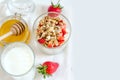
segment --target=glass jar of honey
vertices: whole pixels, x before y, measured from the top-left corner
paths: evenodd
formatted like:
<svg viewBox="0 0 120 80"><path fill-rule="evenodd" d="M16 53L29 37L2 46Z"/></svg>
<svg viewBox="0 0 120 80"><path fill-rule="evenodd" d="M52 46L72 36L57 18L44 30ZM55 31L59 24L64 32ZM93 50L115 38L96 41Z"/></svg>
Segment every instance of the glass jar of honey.
<svg viewBox="0 0 120 80"><path fill-rule="evenodd" d="M16 15L9 16L3 19L0 23L0 36L4 35L5 34L10 31L11 28L13 24L17 23L15 22L19 22L23 23L23 24L25 27L24 33L23 31L20 35L15 36L17 35L13 35L9 36L1 41L0 42L0 46L3 46L10 43L15 42L22 42L29 43L30 37L30 32L27 24L23 18L19 15L18 14Z"/></svg>

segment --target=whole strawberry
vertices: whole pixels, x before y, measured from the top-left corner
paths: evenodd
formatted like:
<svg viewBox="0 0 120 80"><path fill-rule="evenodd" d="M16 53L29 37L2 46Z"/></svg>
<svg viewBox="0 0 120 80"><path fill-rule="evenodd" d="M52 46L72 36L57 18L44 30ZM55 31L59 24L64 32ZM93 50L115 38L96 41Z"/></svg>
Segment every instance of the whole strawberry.
<svg viewBox="0 0 120 80"><path fill-rule="evenodd" d="M51 2L51 4L48 9L48 12L56 12L60 14L62 12L62 8L64 8L60 5L59 1L60 3L60 0L56 3L58 4L53 4L53 2ZM56 17L57 15L58 14L54 15L56 14L52 14L49 16Z"/></svg>
<svg viewBox="0 0 120 80"><path fill-rule="evenodd" d="M41 73L45 79L46 77L47 76L52 75L57 69L59 65L58 63L50 61L47 61L45 62L41 65L37 67L38 71L38 73Z"/></svg>

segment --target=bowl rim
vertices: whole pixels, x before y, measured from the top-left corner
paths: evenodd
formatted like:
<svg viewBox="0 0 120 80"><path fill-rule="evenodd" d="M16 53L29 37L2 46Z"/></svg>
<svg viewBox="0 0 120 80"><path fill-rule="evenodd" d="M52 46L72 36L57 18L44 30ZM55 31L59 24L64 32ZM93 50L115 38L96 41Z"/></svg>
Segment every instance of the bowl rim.
<svg viewBox="0 0 120 80"><path fill-rule="evenodd" d="M51 49L49 50L54 49L56 49L61 47L65 45L70 39L72 31L71 28L71 24L67 17L65 17L62 13L54 12L50 11L52 12L46 12L40 15L35 19L32 29L34 31L32 31L34 39L35 39L35 43L36 42L42 47L46 48L47 49ZM53 47L51 48L41 45L43 44L38 43L38 42L35 36L35 32L34 28L36 23L39 19L41 17L49 13L53 13L58 14L64 18L67 22L69 25L69 35L65 42L61 45L57 47Z"/></svg>

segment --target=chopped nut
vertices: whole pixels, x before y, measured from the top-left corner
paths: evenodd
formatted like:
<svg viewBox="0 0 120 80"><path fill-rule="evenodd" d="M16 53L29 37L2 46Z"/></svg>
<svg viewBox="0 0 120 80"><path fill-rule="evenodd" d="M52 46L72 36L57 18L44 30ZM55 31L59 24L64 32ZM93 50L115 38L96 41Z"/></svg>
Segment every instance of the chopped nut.
<svg viewBox="0 0 120 80"><path fill-rule="evenodd" d="M59 22L59 25L61 26L65 25L61 22Z"/></svg>
<svg viewBox="0 0 120 80"><path fill-rule="evenodd" d="M49 35L48 37L47 35L46 40L49 41L51 37Z"/></svg>
<svg viewBox="0 0 120 80"><path fill-rule="evenodd" d="M58 41L56 40L55 39L54 43L57 47L58 45Z"/></svg>

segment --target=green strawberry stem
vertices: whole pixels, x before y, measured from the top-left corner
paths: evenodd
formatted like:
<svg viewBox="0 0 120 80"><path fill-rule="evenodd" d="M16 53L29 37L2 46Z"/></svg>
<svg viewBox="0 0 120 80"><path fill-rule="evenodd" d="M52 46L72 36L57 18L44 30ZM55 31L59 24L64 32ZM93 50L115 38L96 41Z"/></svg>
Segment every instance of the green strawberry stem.
<svg viewBox="0 0 120 80"><path fill-rule="evenodd" d="M47 66L43 66L41 65L38 67L37 68L38 73L42 74L45 80L46 76L51 76L46 72Z"/></svg>
<svg viewBox="0 0 120 80"><path fill-rule="evenodd" d="M57 4L54 4L51 0L51 5L55 8L62 8L60 9L64 8L60 5L60 0L58 0Z"/></svg>

